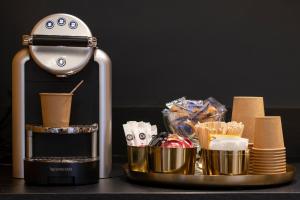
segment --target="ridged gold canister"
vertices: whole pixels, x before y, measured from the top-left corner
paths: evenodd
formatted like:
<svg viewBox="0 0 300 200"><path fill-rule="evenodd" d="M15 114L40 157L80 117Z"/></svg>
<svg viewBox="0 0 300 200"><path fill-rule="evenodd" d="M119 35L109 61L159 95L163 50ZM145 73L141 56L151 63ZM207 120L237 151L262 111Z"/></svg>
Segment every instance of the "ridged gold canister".
<svg viewBox="0 0 300 200"><path fill-rule="evenodd" d="M248 173L249 157L249 152L248 150L244 151L224 151L212 150L202 149L201 152L202 165L203 169L203 174L206 175L241 175L246 174Z"/></svg>

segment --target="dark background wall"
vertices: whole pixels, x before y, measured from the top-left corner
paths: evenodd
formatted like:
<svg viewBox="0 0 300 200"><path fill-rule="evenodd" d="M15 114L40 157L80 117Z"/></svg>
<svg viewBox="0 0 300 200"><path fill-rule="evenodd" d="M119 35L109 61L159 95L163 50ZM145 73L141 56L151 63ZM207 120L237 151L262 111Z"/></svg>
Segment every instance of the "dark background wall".
<svg viewBox="0 0 300 200"><path fill-rule="evenodd" d="M100 47L110 55L113 62L113 108L128 107L162 107L165 102L184 95L193 98L201 99L209 96L213 96L230 107L233 95L256 95L265 97L266 107L273 108L295 108L300 107L299 76L300 68L300 11L300 2L296 0L200 0L128 0L124 1L108 0L81 0L34 0L22 1L11 0L1 2L0 11L0 25L1 29L0 44L0 122L1 150L6 145L3 155L9 147L11 112L11 61L13 56L21 47L21 35L29 33L37 21L47 15L58 12L66 12L79 17L87 23L95 36L99 38ZM115 119L120 122L125 121L126 114L122 114L125 120ZM124 133L118 133L122 138Z"/></svg>

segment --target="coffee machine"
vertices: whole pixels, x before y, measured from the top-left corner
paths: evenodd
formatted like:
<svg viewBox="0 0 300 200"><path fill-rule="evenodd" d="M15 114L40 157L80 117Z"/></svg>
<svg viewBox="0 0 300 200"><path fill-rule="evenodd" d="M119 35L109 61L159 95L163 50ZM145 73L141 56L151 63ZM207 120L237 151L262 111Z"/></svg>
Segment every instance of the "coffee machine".
<svg viewBox="0 0 300 200"><path fill-rule="evenodd" d="M25 178L26 183L33 184L62 184L73 185L86 184L98 182L99 178L109 178L112 166L111 119L111 61L107 54L97 47L97 41L86 24L80 19L72 15L61 13L50 15L40 20L33 28L30 35L23 35L22 43L26 47L15 54L12 64L12 143L13 165L13 178ZM43 127L42 124L39 92L67 92L81 80L85 82L78 91L72 103L71 123L70 127Z"/></svg>

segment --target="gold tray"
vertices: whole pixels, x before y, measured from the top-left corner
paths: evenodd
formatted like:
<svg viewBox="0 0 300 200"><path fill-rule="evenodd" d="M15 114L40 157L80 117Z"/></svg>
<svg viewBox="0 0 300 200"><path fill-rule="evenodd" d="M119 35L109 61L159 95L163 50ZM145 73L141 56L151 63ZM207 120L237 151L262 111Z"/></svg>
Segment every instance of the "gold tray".
<svg viewBox="0 0 300 200"><path fill-rule="evenodd" d="M226 187L246 187L265 186L278 185L290 182L294 180L296 170L294 166L288 164L286 173L270 175L236 175L232 176L224 175L185 175L175 174L155 173L149 172L151 173L136 172L130 171L127 164L123 165L123 169L127 177L131 180L144 183L155 183L167 185L180 186L203 186Z"/></svg>

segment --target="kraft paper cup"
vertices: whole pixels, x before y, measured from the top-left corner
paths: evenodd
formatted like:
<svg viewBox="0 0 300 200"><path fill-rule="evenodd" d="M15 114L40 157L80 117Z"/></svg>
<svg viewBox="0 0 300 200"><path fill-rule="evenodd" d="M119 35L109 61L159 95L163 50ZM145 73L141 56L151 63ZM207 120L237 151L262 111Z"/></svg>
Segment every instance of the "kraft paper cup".
<svg viewBox="0 0 300 200"><path fill-rule="evenodd" d="M285 148L284 143L282 127L281 121L281 117L279 116L267 116L265 117L257 117L255 121L255 128L254 145L253 149L261 149L263 152L263 149L268 150L281 150Z"/></svg>
<svg viewBox="0 0 300 200"><path fill-rule="evenodd" d="M286 171L286 166L281 168L275 169L263 169L255 168L254 171L257 172L281 172Z"/></svg>
<svg viewBox="0 0 300 200"><path fill-rule="evenodd" d="M40 93L41 107L42 112L43 126L46 127L69 127L71 109L72 99L72 95L74 94L68 93Z"/></svg>
<svg viewBox="0 0 300 200"><path fill-rule="evenodd" d="M269 161L259 160L255 160L255 164L261 164L270 165L274 165L281 164L286 161L286 159L283 159L279 160L275 160Z"/></svg>
<svg viewBox="0 0 300 200"><path fill-rule="evenodd" d="M276 166L278 165L274 166L266 165L260 165L256 164L254 165L255 169L263 169L261 170L266 169L268 169L266 170L271 169L281 169L286 168L286 164L285 166L284 163L281 165Z"/></svg>
<svg viewBox="0 0 300 200"><path fill-rule="evenodd" d="M260 153L279 153L286 152L286 149L285 148L275 149L264 149L256 148L252 148L253 152Z"/></svg>
<svg viewBox="0 0 300 200"><path fill-rule="evenodd" d="M267 160L265 159L255 159L257 158L253 159L253 166L254 164L254 163L258 162L263 163L270 163L281 162L285 162L286 160L286 158L284 157L280 157L282 158L276 158Z"/></svg>
<svg viewBox="0 0 300 200"><path fill-rule="evenodd" d="M244 125L244 129L242 137L247 138L249 139L249 143L253 143L254 141L255 122L255 118L265 116L264 106L264 102L263 97L254 97L240 96L236 96L233 101L232 116L232 121L242 122Z"/></svg>
<svg viewBox="0 0 300 200"><path fill-rule="evenodd" d="M269 163L270 164L261 164L255 163L254 167L257 169L261 168L262 169L278 169L278 168L280 169L286 167L286 166L285 162L284 162L277 164L273 164L273 165Z"/></svg>

